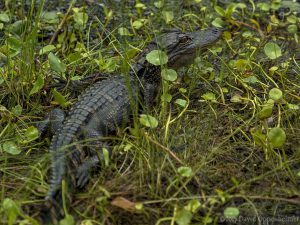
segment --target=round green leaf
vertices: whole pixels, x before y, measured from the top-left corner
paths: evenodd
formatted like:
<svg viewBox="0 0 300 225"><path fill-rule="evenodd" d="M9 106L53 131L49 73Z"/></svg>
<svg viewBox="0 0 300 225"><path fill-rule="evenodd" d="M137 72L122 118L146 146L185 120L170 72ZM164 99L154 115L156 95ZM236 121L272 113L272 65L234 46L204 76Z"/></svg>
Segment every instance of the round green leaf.
<svg viewBox="0 0 300 225"><path fill-rule="evenodd" d="M167 63L168 61L168 57L166 53L160 50L152 50L151 52L146 55L146 60L150 63L156 66L163 65Z"/></svg>
<svg viewBox="0 0 300 225"><path fill-rule="evenodd" d="M264 50L265 54L271 59L275 59L281 56L282 55L281 50L281 49L277 44L272 42L269 42L265 45Z"/></svg>
<svg viewBox="0 0 300 225"><path fill-rule="evenodd" d="M244 71L249 65L249 61L244 59L238 59L236 62L236 68L240 71Z"/></svg>
<svg viewBox="0 0 300 225"><path fill-rule="evenodd" d="M131 35L128 29L124 27L120 27L119 29L118 27L118 33L122 36L130 36Z"/></svg>
<svg viewBox="0 0 300 225"><path fill-rule="evenodd" d="M20 116L22 112L22 110L23 110L21 105L17 105L13 107L11 111L15 116Z"/></svg>
<svg viewBox="0 0 300 225"><path fill-rule="evenodd" d="M186 209L193 213L194 213L196 212L199 207L200 209L201 203L198 201L200 200L194 199L192 199L185 208Z"/></svg>
<svg viewBox="0 0 300 225"><path fill-rule="evenodd" d="M189 167L179 167L178 170L177 170L180 175L180 176L185 177L191 177L193 173L192 174L192 169Z"/></svg>
<svg viewBox="0 0 300 225"><path fill-rule="evenodd" d="M161 101L167 102L171 102L172 98L172 97L173 96L168 93L163 93L165 94L161 95Z"/></svg>
<svg viewBox="0 0 300 225"><path fill-rule="evenodd" d="M8 15L4 13L1 13L0 16L0 21L3 22L9 22L9 20L10 20Z"/></svg>
<svg viewBox="0 0 300 225"><path fill-rule="evenodd" d="M240 212L239 213L239 209L235 207L227 207L224 211L224 215L226 218L233 219L238 217Z"/></svg>
<svg viewBox="0 0 300 225"><path fill-rule="evenodd" d="M11 49L15 51L20 51L22 46L22 41L18 38L12 37L8 37L10 38L6 38L8 39L6 40L9 47Z"/></svg>
<svg viewBox="0 0 300 225"><path fill-rule="evenodd" d="M67 214L61 221L60 219L59 225L74 225L75 224L75 220L74 219L71 215Z"/></svg>
<svg viewBox="0 0 300 225"><path fill-rule="evenodd" d="M62 63L60 59L51 52L48 55L48 59L51 69L57 72L64 73L66 70L66 65L63 63Z"/></svg>
<svg viewBox="0 0 300 225"><path fill-rule="evenodd" d="M170 81L175 81L177 78L177 72L175 70L171 69L163 69L161 73L162 76L165 80Z"/></svg>
<svg viewBox="0 0 300 225"><path fill-rule="evenodd" d="M293 25L289 25L287 28L288 32L294 34L296 34L298 30L298 28L296 24L291 24Z"/></svg>
<svg viewBox="0 0 300 225"><path fill-rule="evenodd" d="M185 209L182 209L177 211L175 216L175 220L178 225L189 225L193 216L193 214L189 211Z"/></svg>
<svg viewBox="0 0 300 225"><path fill-rule="evenodd" d="M140 21L142 20L137 20L133 22L132 25L135 29L140 29L143 25L144 24Z"/></svg>
<svg viewBox="0 0 300 225"><path fill-rule="evenodd" d="M87 23L88 19L88 15L87 13L79 12L75 12L73 17L75 22L77 25L82 27L83 26Z"/></svg>
<svg viewBox="0 0 300 225"><path fill-rule="evenodd" d="M38 135L38 131L36 127L32 126L31 126L27 128L25 132L25 136L28 141L31 141L37 139L39 134Z"/></svg>
<svg viewBox="0 0 300 225"><path fill-rule="evenodd" d="M157 1L155 2L154 3L155 7L158 8L162 8L164 4L163 1Z"/></svg>
<svg viewBox="0 0 300 225"><path fill-rule="evenodd" d="M3 143L2 147L4 151L10 154L14 155L18 155L21 151L15 143L11 141L7 141Z"/></svg>
<svg viewBox="0 0 300 225"><path fill-rule="evenodd" d="M250 76L243 79L243 81L247 83L254 84L258 82L259 81L256 76Z"/></svg>
<svg viewBox="0 0 300 225"><path fill-rule="evenodd" d="M262 109L258 114L260 119L264 119L270 117L272 114L273 109L274 105L274 101L273 99L269 99L265 105L264 105Z"/></svg>
<svg viewBox="0 0 300 225"><path fill-rule="evenodd" d="M184 108L185 106L186 108L187 102L187 101L183 99L176 99L175 103Z"/></svg>
<svg viewBox="0 0 300 225"><path fill-rule="evenodd" d="M201 97L206 100L209 101L215 101L216 99L216 98L215 94L211 92L206 92L208 93L203 94Z"/></svg>
<svg viewBox="0 0 300 225"><path fill-rule="evenodd" d="M275 101L279 101L282 97L282 95L283 95L281 90L277 88L274 88L270 90L269 94L269 98L270 98Z"/></svg>
<svg viewBox="0 0 300 225"><path fill-rule="evenodd" d="M41 16L42 21L49 24L55 24L59 22L58 12L54 11L47 11L49 12L45 11L47 12L43 12Z"/></svg>
<svg viewBox="0 0 300 225"><path fill-rule="evenodd" d="M282 129L278 127L275 127L270 130L267 135L269 141L273 147L277 148L281 147L285 143L286 137L285 131Z"/></svg>
<svg viewBox="0 0 300 225"><path fill-rule="evenodd" d="M158 122L156 118L149 115L143 114L141 114L140 117L140 123L145 126L147 127L154 128L158 126Z"/></svg>
<svg viewBox="0 0 300 225"><path fill-rule="evenodd" d="M232 96L230 100L232 103L241 103L242 101L242 96L241 96L237 94L236 94Z"/></svg>

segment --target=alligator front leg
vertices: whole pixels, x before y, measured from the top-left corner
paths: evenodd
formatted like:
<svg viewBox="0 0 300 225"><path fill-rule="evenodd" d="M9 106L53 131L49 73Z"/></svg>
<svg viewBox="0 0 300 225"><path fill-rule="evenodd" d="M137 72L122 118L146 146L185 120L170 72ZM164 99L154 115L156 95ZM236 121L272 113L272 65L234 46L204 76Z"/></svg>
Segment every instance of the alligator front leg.
<svg viewBox="0 0 300 225"><path fill-rule="evenodd" d="M100 159L101 160L103 160L103 153L102 149L105 148L109 151L109 149L106 143L99 140L93 140L88 142L89 148L93 150L93 151L90 157L80 165L77 171L76 180L77 178L77 187L79 188L83 188L88 182L90 178L90 174L91 170L99 166ZM86 129L85 136L86 139L98 139L102 137L103 137L102 133L94 129ZM95 152L94 148L100 148L100 151Z"/></svg>
<svg viewBox="0 0 300 225"><path fill-rule="evenodd" d="M54 108L56 109L51 110L49 114L45 117L43 121L38 122L36 126L38 130L40 135L44 135L49 129L51 134L51 135L55 134L61 127L65 118L65 113L62 109L58 108Z"/></svg>
<svg viewBox="0 0 300 225"><path fill-rule="evenodd" d="M156 95L158 91L157 92L158 87L156 83L146 83L144 87L144 94L145 108L146 110L150 110L152 106Z"/></svg>

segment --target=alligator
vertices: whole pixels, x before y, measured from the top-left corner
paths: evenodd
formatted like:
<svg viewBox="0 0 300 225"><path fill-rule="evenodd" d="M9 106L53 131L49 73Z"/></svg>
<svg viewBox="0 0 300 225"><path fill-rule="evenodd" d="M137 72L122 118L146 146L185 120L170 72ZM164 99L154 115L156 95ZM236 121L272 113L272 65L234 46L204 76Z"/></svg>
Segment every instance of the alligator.
<svg viewBox="0 0 300 225"><path fill-rule="evenodd" d="M62 125L58 125L58 130L52 139L49 150L52 158L51 168L52 176L50 182L50 188L46 197L47 212L53 219L61 218L65 215L62 209L62 182L63 180L71 193L74 189L84 187L88 182L91 170L98 167L103 158L103 150L105 149L110 152L109 148L103 138L116 132L117 127L123 127L129 122L132 117L136 116L143 110L150 109L159 90L161 79L161 66L157 66L153 65L146 60L146 55L151 51L157 49L164 50L168 56L168 60L167 67L175 69L191 64L199 52L216 42L222 34L222 30L215 28L208 28L204 30L198 30L191 32L182 32L178 30L172 30L162 34L153 41L148 44L143 52L139 54L137 62L133 65L127 75L114 76L106 80L97 82L86 89L78 98L78 100L71 109L66 119L60 109L56 110L55 114L59 121L64 121ZM75 145L78 140L87 141L89 147L85 150L88 157L82 158L82 150ZM93 147L95 149L99 148L99 152L92 151Z"/></svg>

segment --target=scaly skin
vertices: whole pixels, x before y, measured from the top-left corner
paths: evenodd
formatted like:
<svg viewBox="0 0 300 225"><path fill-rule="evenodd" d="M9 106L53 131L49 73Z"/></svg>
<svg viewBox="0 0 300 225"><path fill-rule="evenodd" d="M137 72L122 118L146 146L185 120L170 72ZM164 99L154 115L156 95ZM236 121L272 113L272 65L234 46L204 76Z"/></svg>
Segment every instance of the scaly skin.
<svg viewBox="0 0 300 225"><path fill-rule="evenodd" d="M101 141L100 138L114 133L118 127L125 126L129 121L129 117L137 114L143 105L147 108L151 106L160 86L160 67L152 65L146 61L145 57L148 52L155 49L162 49L166 51L168 55L168 67L175 69L192 63L198 51L209 46L219 39L221 35L222 31L212 28L206 30L184 33L177 31L166 33L158 37L146 47L145 51L141 53L137 62L133 67L128 76L116 76L103 81L98 82L88 88L82 95L78 97L78 101L72 108L60 129L53 137L50 147L50 151L52 154L52 171L51 186L46 198L52 213L54 217L59 217L63 215L61 208L61 184L64 179L71 192L77 187L83 187L88 181L90 169L99 165L99 155L101 156L103 147L108 149L106 143ZM89 151L87 154L91 156L83 162L81 150L76 147L74 143L79 140L91 140L87 142L89 146L97 146L98 152Z"/></svg>

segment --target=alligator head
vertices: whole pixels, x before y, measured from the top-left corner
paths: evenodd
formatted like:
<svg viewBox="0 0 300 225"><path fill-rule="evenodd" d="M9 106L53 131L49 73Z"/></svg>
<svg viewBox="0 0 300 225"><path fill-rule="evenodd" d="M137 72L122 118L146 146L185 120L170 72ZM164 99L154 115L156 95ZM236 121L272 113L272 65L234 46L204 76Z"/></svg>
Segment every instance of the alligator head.
<svg viewBox="0 0 300 225"><path fill-rule="evenodd" d="M213 44L221 37L222 30L215 28L210 28L203 30L197 30L193 32L189 32L185 33L175 30L161 35L157 37L156 42L159 45L160 49L164 49L168 55L168 67L176 69L193 63L194 59L200 51Z"/></svg>

